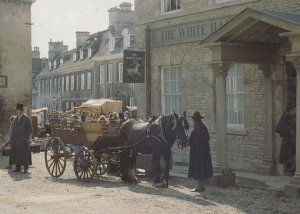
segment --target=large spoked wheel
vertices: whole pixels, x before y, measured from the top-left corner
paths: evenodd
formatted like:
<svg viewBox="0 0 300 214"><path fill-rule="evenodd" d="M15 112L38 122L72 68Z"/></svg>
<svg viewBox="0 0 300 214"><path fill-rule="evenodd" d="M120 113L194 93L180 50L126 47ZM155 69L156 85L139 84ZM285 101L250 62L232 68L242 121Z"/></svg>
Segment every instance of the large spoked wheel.
<svg viewBox="0 0 300 214"><path fill-rule="evenodd" d="M45 159L46 167L50 175L57 178L61 176L64 172L66 168L67 154L65 146L64 146L62 141L58 138L53 138L47 143L45 151Z"/></svg>
<svg viewBox="0 0 300 214"><path fill-rule="evenodd" d="M107 172L109 164L108 159L107 160L108 156L104 154L105 155L101 155L101 156L97 161L97 168L96 175L99 176L103 175Z"/></svg>
<svg viewBox="0 0 300 214"><path fill-rule="evenodd" d="M75 156L74 165L74 171L76 176L80 181L87 182L91 181L95 174L96 174L97 166L97 162L92 152L85 148L84 148Z"/></svg>

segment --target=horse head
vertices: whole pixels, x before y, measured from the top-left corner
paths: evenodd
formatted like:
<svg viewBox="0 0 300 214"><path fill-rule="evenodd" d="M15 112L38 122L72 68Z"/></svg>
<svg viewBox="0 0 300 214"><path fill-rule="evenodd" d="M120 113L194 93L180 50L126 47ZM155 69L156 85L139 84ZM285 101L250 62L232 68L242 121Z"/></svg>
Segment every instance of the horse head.
<svg viewBox="0 0 300 214"><path fill-rule="evenodd" d="M161 118L161 125L163 132L164 137L166 142L172 147L176 141L181 148L187 145L188 139L186 133L186 131L189 127L186 117L184 117L174 112L173 114L167 115L163 115Z"/></svg>

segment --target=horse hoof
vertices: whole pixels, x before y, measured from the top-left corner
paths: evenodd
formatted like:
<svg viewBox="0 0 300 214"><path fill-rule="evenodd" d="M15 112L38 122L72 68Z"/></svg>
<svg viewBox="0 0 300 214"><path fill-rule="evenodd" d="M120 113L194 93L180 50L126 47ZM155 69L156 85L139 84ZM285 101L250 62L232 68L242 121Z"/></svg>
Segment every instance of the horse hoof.
<svg viewBox="0 0 300 214"><path fill-rule="evenodd" d="M162 183L155 183L154 186L156 188L166 188L164 186L166 185Z"/></svg>

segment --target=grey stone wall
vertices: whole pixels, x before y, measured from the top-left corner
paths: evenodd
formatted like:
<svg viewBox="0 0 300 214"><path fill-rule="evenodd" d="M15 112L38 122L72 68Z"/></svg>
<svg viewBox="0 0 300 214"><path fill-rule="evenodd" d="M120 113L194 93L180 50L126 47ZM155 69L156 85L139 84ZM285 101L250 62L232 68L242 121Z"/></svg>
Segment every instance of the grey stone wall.
<svg viewBox="0 0 300 214"><path fill-rule="evenodd" d="M4 101L3 109L0 113L2 115L0 123L0 134L6 134L9 126L9 117L15 113L15 106L17 102L24 103L30 113L31 107L31 96L32 90L31 75L32 71L31 34L31 2L23 1L4 1L0 0L0 5L0 75L8 76L8 88L0 88L0 96L2 96Z"/></svg>
<svg viewBox="0 0 300 214"><path fill-rule="evenodd" d="M199 41L179 42L177 44L161 45L152 45L151 52L152 94L152 114L157 114L162 111L161 100L161 67L179 64L182 66L183 78L183 86L182 107L190 114L196 110L200 110L205 118L204 122L208 127L211 134L211 148L213 157L215 160L215 123L217 122L215 116L215 103L214 78L212 71L208 66L208 62L210 58L210 53L206 48L200 47ZM300 13L300 4L298 0L285 1L277 0L266 0L262 1L254 0L247 0L233 1L222 4L215 4L214 0L197 0L182 1L181 11L177 13L163 14L162 15L160 1L154 1L136 0L135 5L137 17L136 30L136 37L137 45L141 50L145 50L145 29L148 25L153 31L161 29L179 26L185 24L206 22L210 20L221 19L229 20L247 7L251 7L285 12ZM256 171L263 158L263 149L265 134L265 105L264 101L265 97L263 77L263 73L259 70L257 65L246 65L245 76L245 129L241 130L228 130L228 153L229 165L234 169ZM274 110L273 128L281 115L285 107L286 101L286 80L284 68L285 64L283 56L279 55L277 67L273 71L273 112ZM136 88L138 94L138 106L140 117L145 116L145 89L144 85L137 85ZM274 133L274 156L278 160L280 145L280 137ZM188 158L187 152L184 152L177 158L187 162Z"/></svg>

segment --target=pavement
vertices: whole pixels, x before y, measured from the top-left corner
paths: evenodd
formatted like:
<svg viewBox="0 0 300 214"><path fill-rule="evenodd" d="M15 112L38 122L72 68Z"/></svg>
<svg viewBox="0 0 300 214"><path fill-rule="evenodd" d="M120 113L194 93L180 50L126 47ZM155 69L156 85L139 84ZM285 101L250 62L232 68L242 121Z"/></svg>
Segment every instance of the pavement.
<svg viewBox="0 0 300 214"><path fill-rule="evenodd" d="M276 176L265 176L250 172L234 171L236 175L236 184L237 186L250 187L260 189L268 189L276 191L284 191L284 186L288 184L289 184L289 177L285 176L278 175ZM188 166L183 164L175 164L172 169L170 173L170 176L181 178L187 178L188 172Z"/></svg>

